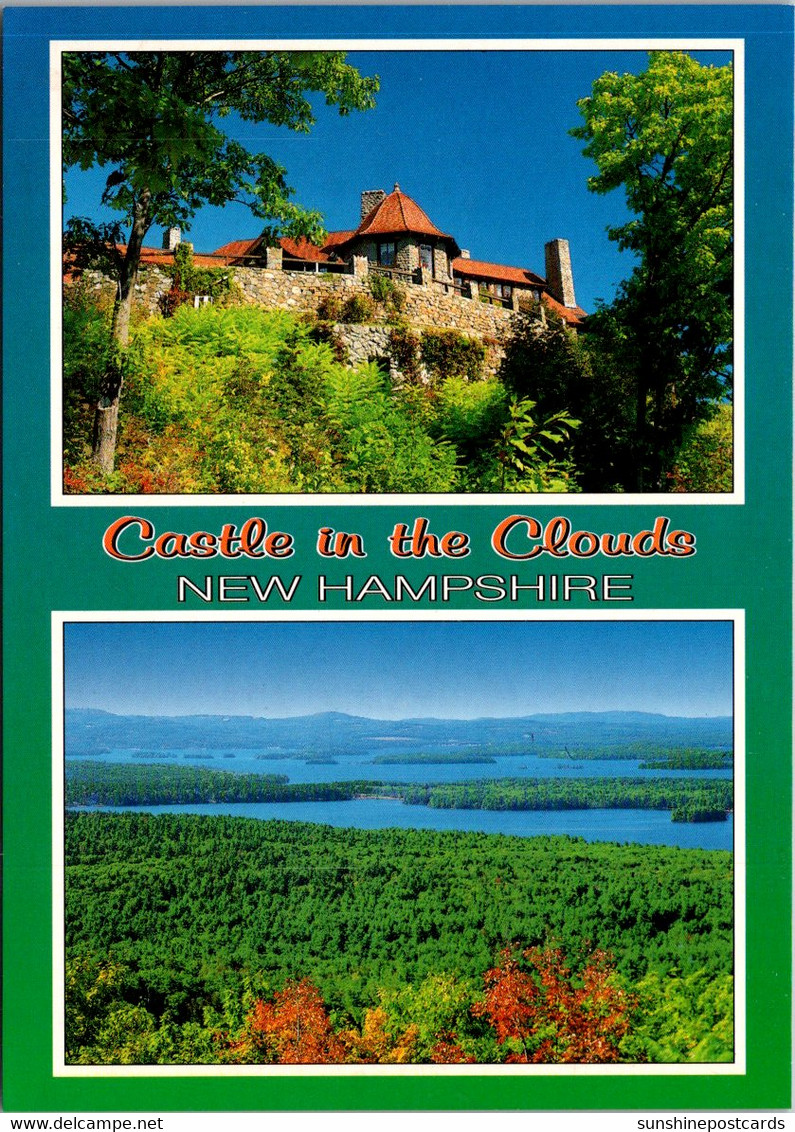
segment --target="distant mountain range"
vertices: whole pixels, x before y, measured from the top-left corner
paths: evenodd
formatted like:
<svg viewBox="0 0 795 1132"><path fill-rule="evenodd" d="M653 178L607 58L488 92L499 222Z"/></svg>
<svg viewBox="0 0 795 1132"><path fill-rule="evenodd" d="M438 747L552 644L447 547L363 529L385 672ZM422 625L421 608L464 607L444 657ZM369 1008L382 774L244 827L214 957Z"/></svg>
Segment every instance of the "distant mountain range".
<svg viewBox="0 0 795 1132"><path fill-rule="evenodd" d="M297 751L366 753L376 750L444 750L475 746L488 750L519 745L540 749L571 746L609 746L639 743L667 747L732 747L732 721L730 717L674 717L651 713L629 711L548 713L518 717L465 720L424 718L397 720L380 720L334 712L284 718L208 715L168 716L116 715L99 709L68 709L65 714L66 754L90 754L117 749L154 751L186 748Z"/></svg>

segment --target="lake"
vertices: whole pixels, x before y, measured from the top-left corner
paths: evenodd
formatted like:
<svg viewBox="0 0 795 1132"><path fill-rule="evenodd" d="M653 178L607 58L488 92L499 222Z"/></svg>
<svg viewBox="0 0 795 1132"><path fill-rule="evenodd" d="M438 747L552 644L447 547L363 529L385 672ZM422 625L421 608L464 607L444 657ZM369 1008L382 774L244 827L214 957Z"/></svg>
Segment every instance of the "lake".
<svg viewBox="0 0 795 1132"><path fill-rule="evenodd" d="M184 813L214 816L224 815L269 820L297 821L363 829L404 828L493 833L526 837L567 834L591 841L612 841L691 848L733 850L733 820L731 814L726 822L696 823L672 823L669 812L648 810L497 811L430 808L383 799L357 799L345 801L278 803L237 803L116 807L97 807L108 812Z"/></svg>
<svg viewBox="0 0 795 1132"><path fill-rule="evenodd" d="M495 811L460 809L436 809L388 799L369 798L341 801L201 804L178 806L124 807L154 813L178 812L252 817L261 820L291 820L365 829L392 827L510 834L526 837L567 833L591 841L612 841L691 848L732 850L734 822L673 823L667 811L641 810ZM388 782L449 782L478 779L614 777L731 778L732 771L639 770L640 759L609 759L545 758L537 755L495 756L491 763L381 764L372 760L385 752L382 747L364 754L335 753L333 763L312 763L305 757L263 757L261 750L213 749L116 750L88 758L115 763L171 763L239 773L287 775L291 783L378 780Z"/></svg>
<svg viewBox="0 0 795 1132"><path fill-rule="evenodd" d="M731 770L686 771L639 770L640 759L566 759L559 757L546 758L537 755L497 756L489 763L456 763L390 764L374 763L373 758L386 752L382 748L365 754L335 754L333 763L310 763L305 756L264 758L251 751L195 749L131 750L115 750L105 754L84 756L92 760L114 762L176 763L238 773L277 774L287 775L292 783L374 780L393 782L448 782L478 779L507 778L628 777L651 778L663 776L677 778L731 778Z"/></svg>

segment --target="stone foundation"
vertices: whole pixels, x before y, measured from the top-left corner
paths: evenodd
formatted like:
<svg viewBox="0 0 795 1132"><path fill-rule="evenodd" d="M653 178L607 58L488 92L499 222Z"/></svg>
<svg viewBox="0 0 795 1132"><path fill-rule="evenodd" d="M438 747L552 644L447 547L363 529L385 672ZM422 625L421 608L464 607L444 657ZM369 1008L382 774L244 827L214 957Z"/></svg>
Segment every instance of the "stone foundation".
<svg viewBox="0 0 795 1132"><path fill-rule="evenodd" d="M512 310L487 304L434 282L422 286L414 284L400 285L406 297L398 319L419 333L428 329L450 329L480 340L486 347L483 376L494 375L503 357L503 344L513 327L517 315ZM255 267L235 267L233 271L232 298L249 304L301 314L316 314L321 300L330 294L338 294L343 301L356 293L372 297L366 275L294 272ZM388 311L377 303L374 318L369 324L337 324L337 330L348 351L351 364L390 356ZM135 289L135 307L141 313L154 314L159 312L162 298L171 288L171 278L155 266L141 269ZM115 285L99 272L85 271L82 278L90 290L111 300L115 292Z"/></svg>

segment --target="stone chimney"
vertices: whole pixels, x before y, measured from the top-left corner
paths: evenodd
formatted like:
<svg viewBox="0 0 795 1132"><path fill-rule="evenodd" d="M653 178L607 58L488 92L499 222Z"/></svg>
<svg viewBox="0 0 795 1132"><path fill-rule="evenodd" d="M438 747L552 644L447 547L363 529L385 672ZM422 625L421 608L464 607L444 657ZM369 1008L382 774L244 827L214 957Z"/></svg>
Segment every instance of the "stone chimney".
<svg viewBox="0 0 795 1132"><path fill-rule="evenodd" d="M162 246L164 250L174 251L181 241L181 229L175 226L164 230Z"/></svg>
<svg viewBox="0 0 795 1132"><path fill-rule="evenodd" d="M549 291L553 298L566 307L576 307L569 243L567 239L555 239L545 244L546 279Z"/></svg>
<svg viewBox="0 0 795 1132"><path fill-rule="evenodd" d="M360 219L363 221L375 207L381 203L386 198L386 192L381 189L376 190L366 190L361 193L361 215Z"/></svg>
<svg viewBox="0 0 795 1132"><path fill-rule="evenodd" d="M460 257L464 259L470 259L470 249L461 249L460 253Z"/></svg>

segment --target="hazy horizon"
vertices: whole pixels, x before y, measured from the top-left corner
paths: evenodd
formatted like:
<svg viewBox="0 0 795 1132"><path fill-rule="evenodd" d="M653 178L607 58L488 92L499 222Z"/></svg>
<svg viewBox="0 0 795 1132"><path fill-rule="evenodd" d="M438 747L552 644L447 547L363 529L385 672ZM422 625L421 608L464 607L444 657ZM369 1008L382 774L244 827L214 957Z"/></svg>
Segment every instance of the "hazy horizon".
<svg viewBox="0 0 795 1132"><path fill-rule="evenodd" d="M68 708L90 708L123 715L203 715L284 718L332 712L382 720L510 718L559 713L632 711L688 718L731 716L733 711L733 624L728 621L579 621L333 622L127 622L67 623L64 627L65 703Z"/></svg>

